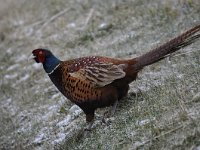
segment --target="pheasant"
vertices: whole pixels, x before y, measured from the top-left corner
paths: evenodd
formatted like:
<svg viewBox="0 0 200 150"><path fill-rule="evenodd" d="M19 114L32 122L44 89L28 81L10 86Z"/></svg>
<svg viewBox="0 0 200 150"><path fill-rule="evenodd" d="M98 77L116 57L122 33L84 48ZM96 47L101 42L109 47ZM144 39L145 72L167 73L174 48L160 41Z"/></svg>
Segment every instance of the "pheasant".
<svg viewBox="0 0 200 150"><path fill-rule="evenodd" d="M192 43L200 37L200 33L196 34L200 29L200 24L172 39L160 46L138 57L131 59L121 59L111 58L99 56L91 56L62 61L55 56L53 54L50 50L39 48L32 51L33 59L38 63L42 63L45 71L48 75L53 83L62 94L72 102L79 106L83 111L86 115L87 128L85 129L91 130L92 125L94 121L94 114L96 109L111 106L110 115L114 114L118 101L127 95L129 88L129 84L135 80L136 80L138 72L142 70L146 66L153 64L168 56L168 54L172 53Z"/></svg>

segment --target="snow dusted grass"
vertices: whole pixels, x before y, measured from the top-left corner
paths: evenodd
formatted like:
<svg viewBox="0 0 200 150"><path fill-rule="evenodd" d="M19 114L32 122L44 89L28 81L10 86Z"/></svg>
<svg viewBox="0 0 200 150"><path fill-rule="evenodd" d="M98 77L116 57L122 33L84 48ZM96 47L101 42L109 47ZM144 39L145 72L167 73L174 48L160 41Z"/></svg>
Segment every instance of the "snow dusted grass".
<svg viewBox="0 0 200 150"><path fill-rule="evenodd" d="M129 95L120 102L114 117L110 118L111 124L101 124L100 119L105 109L98 110L96 114L97 118L95 122L95 127L92 132L84 132L85 122L85 117L81 110L63 97L52 84L43 70L41 65L27 59L33 49L40 47L46 47L51 49L59 57L64 60L66 59L90 55L98 55L123 58L131 58L145 52L161 43L198 23L200 13L198 0L182 1L175 0L163 1L156 0L146 1L142 1L138 0L125 2L121 1L116 2L107 0L99 1L50 0L48 1L0 0L1 4L0 9L0 63L1 61L0 71L0 149L138 149L190 149L197 148L200 144L199 113L200 101L199 97L200 89L200 56L199 41L183 50L171 57L144 69L140 74L137 81L131 84L131 89Z"/></svg>

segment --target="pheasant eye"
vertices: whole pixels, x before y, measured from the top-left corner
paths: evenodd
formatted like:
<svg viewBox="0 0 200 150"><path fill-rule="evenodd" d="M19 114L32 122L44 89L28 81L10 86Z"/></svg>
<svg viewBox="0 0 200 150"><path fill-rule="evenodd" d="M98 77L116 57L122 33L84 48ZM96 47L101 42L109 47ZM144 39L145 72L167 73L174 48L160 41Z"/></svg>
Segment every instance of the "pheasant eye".
<svg viewBox="0 0 200 150"><path fill-rule="evenodd" d="M38 54L38 58L39 62L43 63L45 59L44 53L41 51L39 51Z"/></svg>
<svg viewBox="0 0 200 150"><path fill-rule="evenodd" d="M41 51L39 51L39 55L42 55L44 53Z"/></svg>
<svg viewBox="0 0 200 150"><path fill-rule="evenodd" d="M44 53L41 51L38 52L38 57L40 58L44 57Z"/></svg>

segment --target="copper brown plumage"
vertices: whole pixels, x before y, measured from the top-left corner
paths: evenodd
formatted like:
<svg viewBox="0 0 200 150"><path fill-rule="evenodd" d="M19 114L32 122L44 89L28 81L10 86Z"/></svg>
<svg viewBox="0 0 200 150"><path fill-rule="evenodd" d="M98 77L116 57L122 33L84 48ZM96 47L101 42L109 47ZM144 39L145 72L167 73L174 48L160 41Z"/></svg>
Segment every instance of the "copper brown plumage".
<svg viewBox="0 0 200 150"><path fill-rule="evenodd" d="M142 68L146 66L154 63L168 56L168 54L172 53L192 43L200 37L200 34L196 34L200 29L200 25L199 25L185 32L179 36L152 50L141 56L131 59L126 60L122 59L109 58L105 57L97 56L92 56L74 59L66 61L61 61L52 54L49 50L43 49L35 49L32 53L36 62L38 63L42 63L45 70L48 74L50 78L55 85L61 93L78 106L83 110L86 115L86 120L89 124L88 129L90 129L94 119L94 113L96 109L101 107L112 106L110 113L112 115L114 112L118 101L127 95L129 88L129 84L136 79L138 73Z"/></svg>

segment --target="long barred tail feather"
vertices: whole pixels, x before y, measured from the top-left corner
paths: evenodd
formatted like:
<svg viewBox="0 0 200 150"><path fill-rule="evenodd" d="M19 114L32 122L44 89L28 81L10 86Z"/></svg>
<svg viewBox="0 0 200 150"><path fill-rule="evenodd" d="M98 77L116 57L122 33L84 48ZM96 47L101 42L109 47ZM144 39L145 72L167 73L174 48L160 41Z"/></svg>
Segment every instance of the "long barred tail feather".
<svg viewBox="0 0 200 150"><path fill-rule="evenodd" d="M168 56L168 54L172 53L195 42L199 37L200 39L200 33L198 34L194 34L197 33L199 30L200 32L200 25L198 25L193 28L176 37L162 45L134 59L137 63L136 63L133 65L134 69L139 71L139 70L148 65L150 65Z"/></svg>

